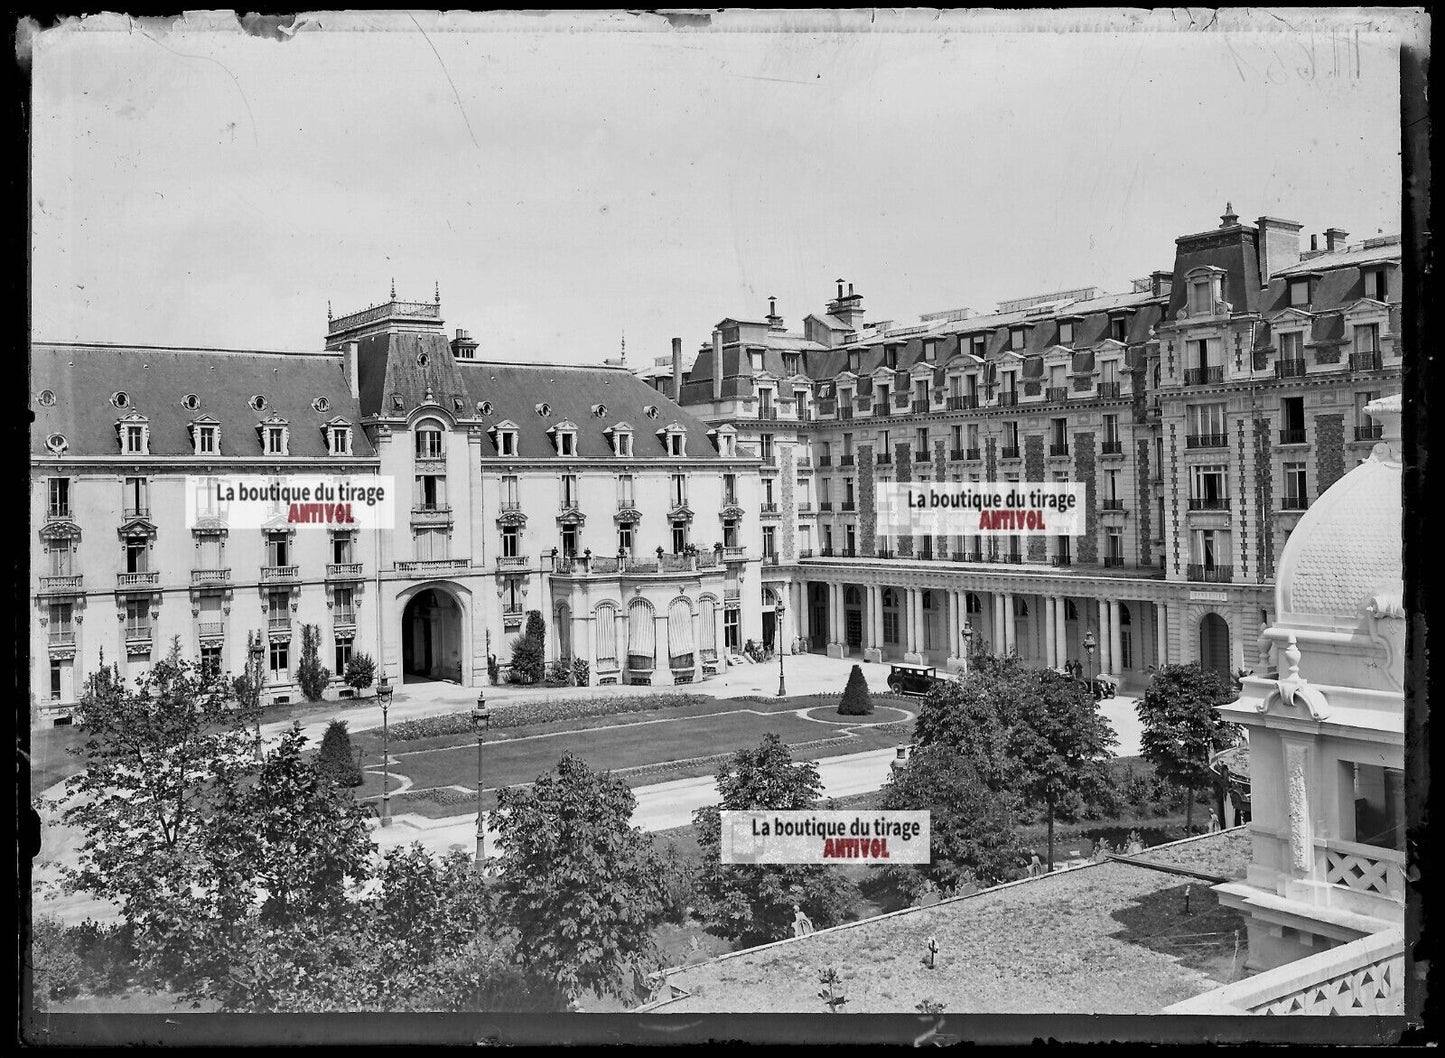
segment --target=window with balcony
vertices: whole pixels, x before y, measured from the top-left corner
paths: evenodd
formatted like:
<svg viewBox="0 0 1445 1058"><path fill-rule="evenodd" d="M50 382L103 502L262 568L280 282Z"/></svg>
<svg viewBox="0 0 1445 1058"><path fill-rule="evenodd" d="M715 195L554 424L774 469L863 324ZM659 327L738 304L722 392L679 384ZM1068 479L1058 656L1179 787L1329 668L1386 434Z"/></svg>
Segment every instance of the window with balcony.
<svg viewBox="0 0 1445 1058"><path fill-rule="evenodd" d="M1360 357L1371 356L1378 354L1380 350L1379 337L1380 330L1378 322L1368 324L1356 325L1353 329L1353 349L1355 354Z"/></svg>
<svg viewBox="0 0 1445 1058"><path fill-rule="evenodd" d="M355 562L355 534L349 531L332 533L332 563L337 564L347 564Z"/></svg>
<svg viewBox="0 0 1445 1058"><path fill-rule="evenodd" d="M1227 510L1229 506L1227 486L1227 467L1222 464L1197 464L1190 467L1191 488L1189 502L1190 510Z"/></svg>
<svg viewBox="0 0 1445 1058"><path fill-rule="evenodd" d="M1068 420L1064 418L1053 418L1050 425L1050 454L1055 456L1068 455Z"/></svg>
<svg viewBox="0 0 1445 1058"><path fill-rule="evenodd" d="M446 479L444 475L427 474L417 476L415 480L416 485L415 500L418 511L435 512L446 509Z"/></svg>
<svg viewBox="0 0 1445 1058"><path fill-rule="evenodd" d="M634 543L634 526L630 523L618 524L617 534L618 535L618 549L628 555L632 554Z"/></svg>
<svg viewBox="0 0 1445 1058"><path fill-rule="evenodd" d="M725 548L736 547L738 535L737 520L732 518L723 520L723 536L722 543Z"/></svg>
<svg viewBox="0 0 1445 1058"><path fill-rule="evenodd" d="M426 527L413 529L413 553L416 560L443 560L449 558L449 534L444 527Z"/></svg>
<svg viewBox="0 0 1445 1058"><path fill-rule="evenodd" d="M285 531L268 531L266 535L266 554L268 566L285 566L290 565L290 533Z"/></svg>
<svg viewBox="0 0 1445 1058"><path fill-rule="evenodd" d="M677 508L687 505L687 478L685 474L679 473L670 474L669 498L672 508Z"/></svg>
<svg viewBox="0 0 1445 1058"><path fill-rule="evenodd" d="M1191 556L1193 563L1207 572L1228 566L1232 552L1230 535L1229 531L1216 529L1201 529L1191 532Z"/></svg>
<svg viewBox="0 0 1445 1058"><path fill-rule="evenodd" d="M1372 401L1378 399L1381 395L1379 391L1364 391L1354 394L1354 440L1359 441L1380 439L1383 434L1383 424L1375 421L1364 409Z"/></svg>
<svg viewBox="0 0 1445 1058"><path fill-rule="evenodd" d="M759 412L759 418L776 418L776 411L773 400L773 390L770 388L761 388L758 390Z"/></svg>
<svg viewBox="0 0 1445 1058"><path fill-rule="evenodd" d="M125 518L144 518L149 516L148 490L148 480L143 477L127 477L123 485L123 514Z"/></svg>
<svg viewBox="0 0 1445 1058"><path fill-rule="evenodd" d="M1281 425L1280 444L1303 444L1306 440L1304 401L1303 397L1287 397L1281 399Z"/></svg>
<svg viewBox="0 0 1445 1058"><path fill-rule="evenodd" d="M428 425L418 428L415 433L415 453L417 459L438 459L443 457L443 434L440 428Z"/></svg>
<svg viewBox="0 0 1445 1058"><path fill-rule="evenodd" d="M917 428L915 431L915 460L924 461L929 458L929 438L927 428Z"/></svg>
<svg viewBox="0 0 1445 1058"><path fill-rule="evenodd" d="M681 554L686 550L688 539L688 523L681 519L675 519L671 523L672 550L674 554Z"/></svg>
<svg viewBox="0 0 1445 1058"><path fill-rule="evenodd" d="M47 487L48 497L47 513L50 518L71 518L70 493L70 482L68 478L49 478Z"/></svg>
<svg viewBox="0 0 1445 1058"><path fill-rule="evenodd" d="M579 491L578 476L574 474L562 474L561 479L561 507L565 509L576 508L579 504Z"/></svg>
<svg viewBox="0 0 1445 1058"><path fill-rule="evenodd" d="M765 559L774 557L776 554L775 541L775 527L771 526L764 526L762 530L762 545L763 549L762 554Z"/></svg>
<svg viewBox="0 0 1445 1058"><path fill-rule="evenodd" d="M514 475L502 475L501 480L501 499L502 511L520 510L518 477Z"/></svg>
<svg viewBox="0 0 1445 1058"><path fill-rule="evenodd" d="M1186 438L1187 447L1193 448L1206 447L1224 447L1227 443L1226 404L1222 402L1188 406L1186 410L1186 419L1188 431Z"/></svg>
<svg viewBox="0 0 1445 1058"><path fill-rule="evenodd" d="M222 539L221 535L208 533L196 536L196 556L197 568L201 570L218 570L224 566Z"/></svg>
<svg viewBox="0 0 1445 1058"><path fill-rule="evenodd" d="M47 549L50 558L49 569L51 576L64 577L74 575L74 553L72 545L69 541L62 540L53 542Z"/></svg>
<svg viewBox="0 0 1445 1058"><path fill-rule="evenodd" d="M1304 462L1290 462L1283 465L1284 484L1280 509L1287 510L1302 510L1308 507L1307 468Z"/></svg>
<svg viewBox="0 0 1445 1058"><path fill-rule="evenodd" d="M562 525L560 533L561 539L560 549L562 556L570 558L575 557L578 551L578 528L574 525Z"/></svg>
<svg viewBox="0 0 1445 1058"><path fill-rule="evenodd" d="M1123 497L1120 490L1121 472L1117 467L1110 467L1103 471L1101 483L1103 492L1102 501L1102 508L1106 510L1120 510L1123 506Z"/></svg>
<svg viewBox="0 0 1445 1058"><path fill-rule="evenodd" d="M275 640L270 643L268 664L269 668L269 679L275 683L286 683L290 681L289 666L289 641L283 640Z"/></svg>
<svg viewBox="0 0 1445 1058"><path fill-rule="evenodd" d="M1278 333L1279 356L1281 360L1295 361L1303 359L1303 331L1287 331Z"/></svg>

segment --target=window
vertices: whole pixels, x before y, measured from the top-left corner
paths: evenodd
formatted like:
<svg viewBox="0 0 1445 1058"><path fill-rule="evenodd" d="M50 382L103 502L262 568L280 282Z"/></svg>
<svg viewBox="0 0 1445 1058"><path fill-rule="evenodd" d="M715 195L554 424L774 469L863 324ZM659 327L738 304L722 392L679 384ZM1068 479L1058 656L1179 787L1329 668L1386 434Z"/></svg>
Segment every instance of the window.
<svg viewBox="0 0 1445 1058"><path fill-rule="evenodd" d="M354 534L350 532L339 532L333 534L332 543L332 560L334 564L346 564L354 562Z"/></svg>
<svg viewBox="0 0 1445 1058"><path fill-rule="evenodd" d="M69 489L69 478L50 478L48 482L48 513L51 518L70 518Z"/></svg>
<svg viewBox="0 0 1445 1058"><path fill-rule="evenodd" d="M517 454L517 443L515 431L509 430L498 430L498 446L499 454L505 456L512 456Z"/></svg>
<svg viewBox="0 0 1445 1058"><path fill-rule="evenodd" d="M737 607L724 609L724 640L726 649L735 652L741 648L740 611Z"/></svg>
<svg viewBox="0 0 1445 1058"><path fill-rule="evenodd" d="M1128 322L1126 318L1122 317L1115 317L1110 320L1109 329L1109 336L1115 341L1121 343L1126 343L1127 339L1127 330Z"/></svg>
<svg viewBox="0 0 1445 1058"><path fill-rule="evenodd" d="M1354 348L1355 354L1371 354L1379 352L1379 327L1377 323L1368 324L1355 326L1353 332Z"/></svg>
<svg viewBox="0 0 1445 1058"><path fill-rule="evenodd" d="M282 640L270 642L269 655L269 667L271 680L278 682L289 682L289 642Z"/></svg>
<svg viewBox="0 0 1445 1058"><path fill-rule="evenodd" d="M987 346L987 335L975 335L970 337L970 351L972 355L981 359L985 354Z"/></svg>
<svg viewBox="0 0 1445 1058"><path fill-rule="evenodd" d="M763 556L767 558L775 555L775 527L771 526L764 526L762 530L763 544Z"/></svg>
<svg viewBox="0 0 1445 1058"><path fill-rule="evenodd" d="M140 477L130 477L125 479L123 486L123 502L124 518L148 517L149 513L148 500L148 482L146 478Z"/></svg>
<svg viewBox="0 0 1445 1058"><path fill-rule="evenodd" d="M1057 449L1067 447L1067 426L1068 422L1066 418L1053 418L1051 422L1051 444Z"/></svg>
<svg viewBox="0 0 1445 1058"><path fill-rule="evenodd" d="M278 426L267 426L264 430L264 450L267 455L286 455L286 431L284 427Z"/></svg>
<svg viewBox="0 0 1445 1058"><path fill-rule="evenodd" d="M125 635L128 640L139 640L148 639L151 633L150 624L149 601L144 599L128 599L125 604Z"/></svg>
<svg viewBox="0 0 1445 1058"><path fill-rule="evenodd" d="M1106 557L1117 562L1123 559L1123 538L1120 530L1109 530L1106 536Z"/></svg>
<svg viewBox="0 0 1445 1058"><path fill-rule="evenodd" d="M50 567L50 576L68 576L73 575L73 552L71 544L63 540L53 543L49 550L51 560Z"/></svg>
<svg viewBox="0 0 1445 1058"><path fill-rule="evenodd" d="M334 456L352 454L351 447L351 431L349 427L343 426L332 426L330 430L330 454Z"/></svg>
<svg viewBox="0 0 1445 1058"><path fill-rule="evenodd" d="M687 547L687 524L685 520L678 519L671 522L672 549L674 554L681 554Z"/></svg>
<svg viewBox="0 0 1445 1058"><path fill-rule="evenodd" d="M1190 295L1191 313L1197 315L1213 315L1213 299L1212 294L1213 280L1208 276L1191 280L1189 287Z"/></svg>
<svg viewBox="0 0 1445 1058"><path fill-rule="evenodd" d="M773 390L770 388L763 388L758 390L759 406L759 413L761 417L771 417L774 411L773 404Z"/></svg>
<svg viewBox="0 0 1445 1058"><path fill-rule="evenodd" d="M561 552L566 557L575 557L578 549L578 533L576 525L563 525L561 529Z"/></svg>
<svg viewBox="0 0 1445 1058"><path fill-rule="evenodd" d="M72 603L52 603L49 607L49 636L52 641L67 641L73 636L72 615Z"/></svg>
<svg viewBox="0 0 1445 1058"><path fill-rule="evenodd" d="M1010 331L1010 349L1015 351L1023 349L1026 343L1026 330L1023 328L1015 328Z"/></svg>
<svg viewBox="0 0 1445 1058"><path fill-rule="evenodd" d="M618 537L618 547L620 551L630 555L633 549L634 530L631 523L619 524L617 531Z"/></svg>
<svg viewBox="0 0 1445 1058"><path fill-rule="evenodd" d="M146 454L145 427L137 425L128 425L124 428L123 435L124 439L123 452L130 454Z"/></svg>
<svg viewBox="0 0 1445 1058"><path fill-rule="evenodd" d="M217 427L210 425L201 425L196 428L195 440L196 444L196 454L215 454L217 450Z"/></svg>
<svg viewBox="0 0 1445 1058"><path fill-rule="evenodd" d="M771 462L774 458L774 438L772 434L760 434L759 440L760 446L760 456L766 462Z"/></svg>
<svg viewBox="0 0 1445 1058"><path fill-rule="evenodd" d="M417 476L416 481L415 501L417 509L425 511L438 511L446 509L445 475L426 474Z"/></svg>
<svg viewBox="0 0 1445 1058"><path fill-rule="evenodd" d="M885 358L888 368L897 370L897 364L898 354L897 347L893 345L885 345Z"/></svg>
<svg viewBox="0 0 1445 1058"><path fill-rule="evenodd" d="M630 457L633 453L633 439L631 431L618 431L614 435L615 454L620 457Z"/></svg>
<svg viewBox="0 0 1445 1058"><path fill-rule="evenodd" d="M223 564L221 536L214 534L206 534L197 537L197 568L212 570L221 568Z"/></svg>
<svg viewBox="0 0 1445 1058"><path fill-rule="evenodd" d="M737 547L737 519L725 519L723 522L723 536L722 543L725 548Z"/></svg>
<svg viewBox="0 0 1445 1058"><path fill-rule="evenodd" d="M353 589L349 587L335 587L333 591L333 605L334 623L338 625L354 625L355 619Z"/></svg>
<svg viewBox="0 0 1445 1058"><path fill-rule="evenodd" d="M502 527L502 558L517 558L520 554L520 531L518 526L508 525Z"/></svg>
<svg viewBox="0 0 1445 1058"><path fill-rule="evenodd" d="M266 553L268 566L289 566L289 533L285 531L271 531L266 533Z"/></svg>
<svg viewBox="0 0 1445 1058"><path fill-rule="evenodd" d="M1116 414L1105 414L1103 417L1103 430L1105 443L1116 444L1120 441L1118 426L1120 417Z"/></svg>
<svg viewBox="0 0 1445 1058"><path fill-rule="evenodd" d="M1279 351L1280 359L1290 361L1300 360L1303 356L1303 331L1290 331L1279 333Z"/></svg>
<svg viewBox="0 0 1445 1058"><path fill-rule="evenodd" d="M980 448L979 439L979 425L975 423L966 424L967 449L976 451Z"/></svg>
<svg viewBox="0 0 1445 1058"><path fill-rule="evenodd" d="M443 453L442 430L429 426L417 429L415 435L416 457L420 459L432 459L441 458Z"/></svg>
<svg viewBox="0 0 1445 1058"><path fill-rule="evenodd" d="M774 480L770 478L763 481L764 495L764 501L765 505L771 506L775 504L774 489Z"/></svg>
<svg viewBox="0 0 1445 1058"><path fill-rule="evenodd" d="M685 456L686 434L680 431L667 434L668 448L668 454L675 456Z"/></svg>
<svg viewBox="0 0 1445 1058"><path fill-rule="evenodd" d="M915 429L915 448L917 452L926 455L929 443L928 432L927 428L920 427Z"/></svg>
<svg viewBox="0 0 1445 1058"><path fill-rule="evenodd" d="M1206 569L1212 569L1219 565L1229 565L1230 547L1230 535L1228 531L1213 529L1194 530L1191 536L1192 557L1195 564L1201 565Z"/></svg>
<svg viewBox="0 0 1445 1058"><path fill-rule="evenodd" d="M1211 403L1207 404L1188 406L1187 417L1189 436L1202 437L1222 438L1226 433L1226 403Z"/></svg>
<svg viewBox="0 0 1445 1058"><path fill-rule="evenodd" d="M518 485L518 478L514 475L504 475L501 479L501 502L503 510L515 510L520 508Z"/></svg>
<svg viewBox="0 0 1445 1058"><path fill-rule="evenodd" d="M1296 307L1307 307L1310 302L1309 280L1304 278L1289 280L1289 305Z"/></svg>
<svg viewBox="0 0 1445 1058"><path fill-rule="evenodd" d="M1403 851L1405 810L1404 776L1402 771L1370 764L1341 761L1342 788L1353 803L1352 819L1348 816L1341 822L1348 828L1352 822L1352 833L1341 834L1344 839L1375 847Z"/></svg>
<svg viewBox="0 0 1445 1058"><path fill-rule="evenodd" d="M148 572L148 557L149 551L148 542L143 539L131 539L126 541L125 550L126 573L143 573Z"/></svg>
<svg viewBox="0 0 1445 1058"><path fill-rule="evenodd" d="M929 388L927 380L917 380L915 383L915 399L926 406L929 402Z"/></svg>
<svg viewBox="0 0 1445 1058"><path fill-rule="evenodd" d="M1104 470L1103 475L1103 498L1106 506L1115 505L1122 502L1119 486L1121 471L1117 468L1111 467Z"/></svg>
<svg viewBox="0 0 1445 1058"><path fill-rule="evenodd" d="M819 479L819 498L821 503L826 505L831 502L831 479L824 477Z"/></svg>
<svg viewBox="0 0 1445 1058"><path fill-rule="evenodd" d="M670 474L670 491L671 507L676 508L685 506L687 501L686 475L681 473Z"/></svg>
<svg viewBox="0 0 1445 1058"><path fill-rule="evenodd" d="M1003 424L1004 446L1013 449L1017 449L1018 445L1018 422L1008 421Z"/></svg>
<svg viewBox="0 0 1445 1058"><path fill-rule="evenodd" d="M1304 397L1288 397L1281 400L1281 425L1283 432L1280 443L1303 443L1305 439Z"/></svg>
<svg viewBox="0 0 1445 1058"><path fill-rule="evenodd" d="M1308 500L1306 463L1301 462L1288 462L1283 465L1284 477L1284 509L1301 509L1307 505Z"/></svg>
<svg viewBox="0 0 1445 1058"><path fill-rule="evenodd" d="M619 507L634 508L634 494L633 489L634 481L633 474L618 475L617 484L618 488L617 497Z"/></svg>
<svg viewBox="0 0 1445 1058"><path fill-rule="evenodd" d="M564 456L572 456L576 455L576 434L570 431L559 431L557 435L558 454Z"/></svg>
<svg viewBox="0 0 1445 1058"><path fill-rule="evenodd" d="M578 477L574 474L564 474L561 478L561 504L563 508L574 508L578 506L579 498Z"/></svg>
<svg viewBox="0 0 1445 1058"><path fill-rule="evenodd" d="M732 473L725 473L723 476L723 502L730 505L737 503L736 479L736 474Z"/></svg>
<svg viewBox="0 0 1445 1058"><path fill-rule="evenodd" d="M268 592L267 597L267 606L268 628L275 630L281 630L288 629L290 625L289 592Z"/></svg>
<svg viewBox="0 0 1445 1058"><path fill-rule="evenodd" d="M1191 499L1204 501L1206 510L1210 506L1223 506L1218 502L1228 498L1226 466L1221 464L1198 464L1191 467Z"/></svg>
<svg viewBox="0 0 1445 1058"><path fill-rule="evenodd" d="M1362 294L1365 298L1381 302L1388 302L1388 289L1385 269L1368 269L1363 272L1364 289Z"/></svg>
<svg viewBox="0 0 1445 1058"><path fill-rule="evenodd" d="M334 654L335 666L333 673L337 675L344 675L353 653L353 639L349 637L335 639L335 650Z"/></svg>

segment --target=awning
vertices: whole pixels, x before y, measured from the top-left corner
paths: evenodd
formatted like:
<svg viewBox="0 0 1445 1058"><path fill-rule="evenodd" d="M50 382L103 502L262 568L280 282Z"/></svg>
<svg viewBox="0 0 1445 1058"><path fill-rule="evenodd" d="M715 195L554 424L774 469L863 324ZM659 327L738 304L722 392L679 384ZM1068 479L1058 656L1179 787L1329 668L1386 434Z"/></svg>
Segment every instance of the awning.
<svg viewBox="0 0 1445 1058"><path fill-rule="evenodd" d="M599 667L615 667L617 658L617 611L612 605L604 605L597 608L596 635L596 659Z"/></svg>
<svg viewBox="0 0 1445 1058"><path fill-rule="evenodd" d="M669 606L668 631L669 654L673 667L691 666L695 651L691 607L685 600L677 599Z"/></svg>
<svg viewBox="0 0 1445 1058"><path fill-rule="evenodd" d="M651 606L643 600L634 600L628 610L628 646L629 666L633 668L653 668L655 653L655 635L654 616Z"/></svg>

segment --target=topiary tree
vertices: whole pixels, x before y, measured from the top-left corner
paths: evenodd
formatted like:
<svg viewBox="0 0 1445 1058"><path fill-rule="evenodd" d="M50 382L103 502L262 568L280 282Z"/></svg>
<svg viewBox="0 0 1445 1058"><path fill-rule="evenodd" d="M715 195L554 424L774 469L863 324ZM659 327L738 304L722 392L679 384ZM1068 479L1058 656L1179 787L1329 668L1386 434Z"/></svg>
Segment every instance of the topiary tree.
<svg viewBox="0 0 1445 1058"><path fill-rule="evenodd" d="M854 664L840 702L838 712L843 715L867 715L873 712L871 697L864 675L859 665Z"/></svg>
<svg viewBox="0 0 1445 1058"><path fill-rule="evenodd" d="M343 720L332 720L326 730L317 757L317 768L319 772L339 785L353 787L361 785L363 778L362 772L355 759L347 727L347 722Z"/></svg>
<svg viewBox="0 0 1445 1058"><path fill-rule="evenodd" d="M530 610L527 614L524 635L528 637L535 638L541 647L545 647L546 627L541 612L537 610Z"/></svg>
<svg viewBox="0 0 1445 1058"><path fill-rule="evenodd" d="M348 661L345 672L344 679L347 685L359 691L371 687L375 681L376 669L374 659L368 654L362 653L352 655Z"/></svg>
<svg viewBox="0 0 1445 1058"><path fill-rule="evenodd" d="M320 662L319 651L320 634L316 624L302 624L302 649L296 673L298 684L308 701L315 702L322 698L331 674Z"/></svg>
<svg viewBox="0 0 1445 1058"><path fill-rule="evenodd" d="M514 639L511 645L511 666L514 681L524 683L536 683L544 678L546 664L545 659L543 641L530 635L523 635Z"/></svg>

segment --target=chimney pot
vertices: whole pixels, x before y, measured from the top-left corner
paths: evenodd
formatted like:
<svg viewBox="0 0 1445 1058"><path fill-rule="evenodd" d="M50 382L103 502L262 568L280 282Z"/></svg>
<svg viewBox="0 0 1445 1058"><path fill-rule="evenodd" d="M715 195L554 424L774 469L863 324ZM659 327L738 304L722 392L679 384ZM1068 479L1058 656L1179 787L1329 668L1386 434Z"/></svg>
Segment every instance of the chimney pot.
<svg viewBox="0 0 1445 1058"><path fill-rule="evenodd" d="M840 278L836 281L838 289L838 300L841 300L843 296L843 290L844 280Z"/></svg>
<svg viewBox="0 0 1445 1058"><path fill-rule="evenodd" d="M853 285L850 281L848 284L848 294L850 297L853 296L854 290Z"/></svg>
<svg viewBox="0 0 1445 1058"><path fill-rule="evenodd" d="M1318 247L1317 243L1318 239L1317 235L1312 234L1310 238L1311 242L1310 248L1312 252L1317 251Z"/></svg>

